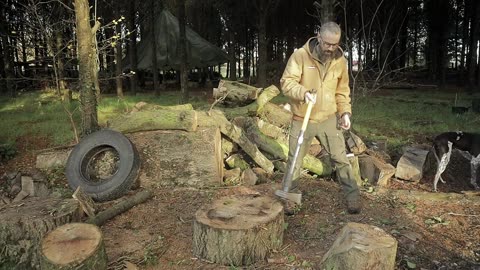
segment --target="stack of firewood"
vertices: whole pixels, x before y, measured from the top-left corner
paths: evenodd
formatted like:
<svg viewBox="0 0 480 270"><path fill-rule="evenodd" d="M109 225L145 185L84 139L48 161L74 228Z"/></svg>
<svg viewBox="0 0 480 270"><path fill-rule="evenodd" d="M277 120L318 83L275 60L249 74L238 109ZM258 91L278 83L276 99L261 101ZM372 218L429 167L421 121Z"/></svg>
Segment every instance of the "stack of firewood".
<svg viewBox="0 0 480 270"><path fill-rule="evenodd" d="M137 104L132 112L110 121L108 127L125 133L158 130L180 130L184 132L194 132L208 128L217 128L221 134L218 147L223 152L219 157L220 166L225 168L221 173L226 184L237 184L242 183L250 185L264 181L275 171L284 171L288 153L288 129L291 119L291 112L279 105L269 102L280 93L279 89L273 85L263 89L236 82L221 81L218 88L214 89L215 101L208 111L195 111L190 105L168 106L161 106L143 103ZM330 174L332 169L329 163L309 154L305 157L303 165L305 169L320 176ZM193 148L190 156L196 155Z"/></svg>

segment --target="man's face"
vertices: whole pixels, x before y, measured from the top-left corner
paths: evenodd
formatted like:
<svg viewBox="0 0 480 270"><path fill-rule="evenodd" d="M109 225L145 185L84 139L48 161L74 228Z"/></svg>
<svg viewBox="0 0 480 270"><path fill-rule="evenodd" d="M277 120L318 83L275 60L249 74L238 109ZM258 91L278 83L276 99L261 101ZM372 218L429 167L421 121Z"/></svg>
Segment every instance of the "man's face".
<svg viewBox="0 0 480 270"><path fill-rule="evenodd" d="M319 33L317 37L319 43L318 47L319 46L324 57L328 58L332 58L333 54L338 47L340 39L340 34L331 33L327 31L327 32L321 34Z"/></svg>

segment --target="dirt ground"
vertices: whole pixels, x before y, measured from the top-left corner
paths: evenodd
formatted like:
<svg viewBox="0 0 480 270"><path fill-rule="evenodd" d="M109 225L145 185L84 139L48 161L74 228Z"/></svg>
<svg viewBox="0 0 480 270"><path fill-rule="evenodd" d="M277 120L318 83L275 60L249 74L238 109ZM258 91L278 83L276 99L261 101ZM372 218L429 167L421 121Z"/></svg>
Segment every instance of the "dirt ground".
<svg viewBox="0 0 480 270"><path fill-rule="evenodd" d="M480 196L455 194L450 196L434 197L424 195L433 193L421 193L415 197L409 194L362 191L363 211L358 215L347 215L339 186L333 179L317 178L306 175L301 180L301 189L303 193L303 204L300 211L295 215L285 217L286 227L282 249L273 251L267 261L258 262L245 269L317 269L322 258L334 241L338 233L347 222L357 222L377 226L394 236L399 241L395 269L480 269ZM279 188L282 175L273 175L271 182L251 187L226 187L197 190L192 188L166 187L150 187L154 193L154 197L146 202L109 221L101 228L103 233L111 269L124 269L130 263L135 264L140 269L243 269L239 267L217 265L192 256L192 225L195 212L203 205L225 195L240 194L253 190L267 196L272 196L275 189ZM13 170L28 171L34 164L35 151L24 151L19 147L19 155L7 163L0 166L0 174ZM418 191L432 191L431 183L428 179L418 184L410 184L396 180L392 181L391 188ZM46 147L46 142L42 139L37 142L28 141L29 144L38 144L38 149ZM449 184L439 184L440 191L450 191ZM65 185L64 179L56 184Z"/></svg>

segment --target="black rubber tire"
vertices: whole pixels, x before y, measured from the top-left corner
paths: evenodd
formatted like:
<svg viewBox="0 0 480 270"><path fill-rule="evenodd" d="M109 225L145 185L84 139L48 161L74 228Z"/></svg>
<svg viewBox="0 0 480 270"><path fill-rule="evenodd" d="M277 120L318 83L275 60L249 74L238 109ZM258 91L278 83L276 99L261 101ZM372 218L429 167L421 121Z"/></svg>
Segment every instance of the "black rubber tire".
<svg viewBox="0 0 480 270"><path fill-rule="evenodd" d="M133 143L125 136L119 132L107 129L103 129L95 132L82 139L74 148L69 156L66 166L66 176L70 187L74 190L79 186L96 201L106 201L115 199L120 197L129 191L138 176L140 165L140 161L138 152ZM112 147L118 154L119 163L114 174L107 179L100 181L91 181L87 171L87 166L90 161L96 154Z"/></svg>

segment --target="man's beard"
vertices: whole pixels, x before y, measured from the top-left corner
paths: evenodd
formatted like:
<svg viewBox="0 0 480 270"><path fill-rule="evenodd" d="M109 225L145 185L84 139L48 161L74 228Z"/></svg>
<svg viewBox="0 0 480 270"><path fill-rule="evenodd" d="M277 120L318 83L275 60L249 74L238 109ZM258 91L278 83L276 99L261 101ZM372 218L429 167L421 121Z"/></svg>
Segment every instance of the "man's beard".
<svg viewBox="0 0 480 270"><path fill-rule="evenodd" d="M320 61L324 62L329 61L333 59L334 52L333 51L323 50L322 49L319 44L316 48L316 51Z"/></svg>

